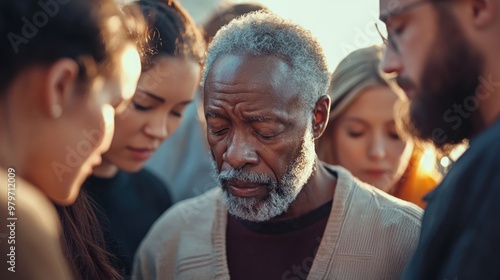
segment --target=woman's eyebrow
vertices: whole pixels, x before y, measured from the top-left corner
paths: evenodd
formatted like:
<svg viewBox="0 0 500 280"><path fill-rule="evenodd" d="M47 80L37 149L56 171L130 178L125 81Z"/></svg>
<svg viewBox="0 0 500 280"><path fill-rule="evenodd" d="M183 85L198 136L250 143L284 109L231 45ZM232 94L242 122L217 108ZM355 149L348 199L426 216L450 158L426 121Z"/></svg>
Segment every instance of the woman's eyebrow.
<svg viewBox="0 0 500 280"><path fill-rule="evenodd" d="M162 103L165 103L165 99L156 95L152 93L141 89L137 89L137 91L139 91L145 94L151 98L152 98Z"/></svg>

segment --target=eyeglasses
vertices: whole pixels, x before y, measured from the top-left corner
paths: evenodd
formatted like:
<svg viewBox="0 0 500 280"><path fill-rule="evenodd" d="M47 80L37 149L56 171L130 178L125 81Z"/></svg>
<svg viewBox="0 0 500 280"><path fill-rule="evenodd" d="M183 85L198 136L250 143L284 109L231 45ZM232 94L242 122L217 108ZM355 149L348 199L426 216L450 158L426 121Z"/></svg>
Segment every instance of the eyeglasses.
<svg viewBox="0 0 500 280"><path fill-rule="evenodd" d="M394 49L397 53L398 51L398 50L397 46L393 40L389 33L388 32L388 36L386 37L382 34L379 28L378 23L375 23L375 27L384 45L388 48Z"/></svg>
<svg viewBox="0 0 500 280"><path fill-rule="evenodd" d="M400 8L393 9L393 10L388 12L388 14L382 15L381 16L381 20L385 22L393 16L396 15L400 15L403 13L410 11L410 10L420 6L420 5L442 1L443 0L434 0L436 1L428 0L424 0L422 1L417 1L407 5ZM393 50L397 53L399 52L398 46L397 45L389 32L387 38L382 34L377 23L375 23L375 27L383 42L387 47L387 48L391 48Z"/></svg>

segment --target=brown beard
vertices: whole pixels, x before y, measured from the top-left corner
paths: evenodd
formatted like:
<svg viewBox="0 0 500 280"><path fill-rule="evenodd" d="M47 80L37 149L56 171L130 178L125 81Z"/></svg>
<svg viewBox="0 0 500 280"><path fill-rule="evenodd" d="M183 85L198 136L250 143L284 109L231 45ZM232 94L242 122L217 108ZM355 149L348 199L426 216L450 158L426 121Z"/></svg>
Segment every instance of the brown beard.
<svg viewBox="0 0 500 280"><path fill-rule="evenodd" d="M406 128L411 134L424 141L431 142L440 150L445 151L463 142L472 136L477 128L479 120L478 103L470 105L471 99L475 99L476 91L479 85L479 78L483 64L483 58L479 53L468 41L463 34L457 21L446 6L440 6L439 4L435 6L438 13L440 28L440 34L424 67L419 89L411 103L405 124Z"/></svg>

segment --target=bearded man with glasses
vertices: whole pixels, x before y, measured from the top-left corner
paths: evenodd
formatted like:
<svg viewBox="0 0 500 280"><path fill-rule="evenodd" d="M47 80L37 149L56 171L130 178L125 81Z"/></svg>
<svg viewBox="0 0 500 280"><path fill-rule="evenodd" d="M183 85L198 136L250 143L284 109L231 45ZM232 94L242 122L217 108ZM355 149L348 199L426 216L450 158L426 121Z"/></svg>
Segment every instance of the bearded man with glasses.
<svg viewBox="0 0 500 280"><path fill-rule="evenodd" d="M397 81L410 99L407 116L406 127L410 133L427 142L431 142L444 151L448 151L456 145L465 142L469 142L469 148L453 166L438 188L427 196L428 205L424 214L419 245L412 259L406 268L403 279L500 279L499 253L500 249L500 160L500 88L500 32L500 0L495 0L380 0L380 18L386 25L388 34L382 68L385 72L397 74Z"/></svg>

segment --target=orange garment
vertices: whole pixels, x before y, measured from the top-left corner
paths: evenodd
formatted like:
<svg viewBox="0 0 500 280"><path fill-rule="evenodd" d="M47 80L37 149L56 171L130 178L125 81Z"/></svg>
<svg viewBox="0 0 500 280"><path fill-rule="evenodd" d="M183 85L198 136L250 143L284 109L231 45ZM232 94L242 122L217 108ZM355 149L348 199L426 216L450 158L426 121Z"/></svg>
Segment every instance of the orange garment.
<svg viewBox="0 0 500 280"><path fill-rule="evenodd" d="M406 172L396 189L392 194L392 195L401 199L415 204L422 208L425 208L426 204L423 198L438 185L441 179L441 174L434 168L424 168L421 163L423 153L419 150L415 150L413 154Z"/></svg>

